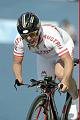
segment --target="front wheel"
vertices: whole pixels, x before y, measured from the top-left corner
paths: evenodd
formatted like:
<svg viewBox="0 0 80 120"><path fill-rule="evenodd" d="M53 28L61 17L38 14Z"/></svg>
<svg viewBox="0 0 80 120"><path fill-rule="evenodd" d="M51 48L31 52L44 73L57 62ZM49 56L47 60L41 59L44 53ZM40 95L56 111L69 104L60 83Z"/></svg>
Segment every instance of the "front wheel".
<svg viewBox="0 0 80 120"><path fill-rule="evenodd" d="M51 109L49 101L46 95L45 94L41 94L43 95L40 95L34 99L33 103L32 103L28 113L27 116L26 120L53 120L53 118L51 113Z"/></svg>

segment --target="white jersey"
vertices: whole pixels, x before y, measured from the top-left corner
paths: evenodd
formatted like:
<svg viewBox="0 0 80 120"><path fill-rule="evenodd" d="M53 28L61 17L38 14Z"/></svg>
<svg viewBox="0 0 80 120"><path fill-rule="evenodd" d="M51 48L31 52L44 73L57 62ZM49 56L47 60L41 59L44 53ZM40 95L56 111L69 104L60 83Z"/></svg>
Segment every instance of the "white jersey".
<svg viewBox="0 0 80 120"><path fill-rule="evenodd" d="M57 56L59 57L68 52L69 52L71 56L72 54L72 53L74 46L73 42L71 38L68 34L69 33L67 33L62 29L58 27L56 27L50 24L46 24L42 25L40 30L42 33L42 42L40 42L39 46L34 48L32 47L31 46L30 51L33 51L31 52L36 53L42 56L49 58L55 58ZM14 55L19 56L24 56L24 49L27 48L28 48L28 47L27 43L28 44L24 39L23 41L20 35L17 35L15 40L14 43Z"/></svg>

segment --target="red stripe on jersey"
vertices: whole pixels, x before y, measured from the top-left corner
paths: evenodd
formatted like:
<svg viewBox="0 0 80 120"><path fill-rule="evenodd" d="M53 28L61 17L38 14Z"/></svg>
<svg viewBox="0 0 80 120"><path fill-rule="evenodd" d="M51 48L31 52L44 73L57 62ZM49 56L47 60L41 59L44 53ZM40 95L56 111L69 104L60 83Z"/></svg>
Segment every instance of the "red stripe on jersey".
<svg viewBox="0 0 80 120"><path fill-rule="evenodd" d="M58 53L59 54L61 54L68 50L67 48Z"/></svg>
<svg viewBox="0 0 80 120"><path fill-rule="evenodd" d="M58 33L59 31L59 34L61 34L59 30L57 28L57 27L51 24L45 24L41 26L49 26L57 30Z"/></svg>
<svg viewBox="0 0 80 120"><path fill-rule="evenodd" d="M24 56L20 56L14 55L16 57L22 57Z"/></svg>
<svg viewBox="0 0 80 120"><path fill-rule="evenodd" d="M67 52L60 55L58 56L60 57L67 53L69 53L69 51L67 51Z"/></svg>
<svg viewBox="0 0 80 120"><path fill-rule="evenodd" d="M25 53L19 53L14 51L15 54L23 55Z"/></svg>
<svg viewBox="0 0 80 120"><path fill-rule="evenodd" d="M45 26L56 27L51 24L46 23L41 26Z"/></svg>

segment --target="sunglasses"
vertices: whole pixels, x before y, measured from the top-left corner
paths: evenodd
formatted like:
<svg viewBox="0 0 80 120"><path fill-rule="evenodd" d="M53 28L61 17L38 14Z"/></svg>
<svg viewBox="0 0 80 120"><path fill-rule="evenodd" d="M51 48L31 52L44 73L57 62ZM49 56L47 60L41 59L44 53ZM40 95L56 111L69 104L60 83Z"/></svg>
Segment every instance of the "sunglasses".
<svg viewBox="0 0 80 120"><path fill-rule="evenodd" d="M36 31L28 33L29 34L22 34L23 37L26 38L30 36L31 38L35 38L38 34L38 30L36 30Z"/></svg>

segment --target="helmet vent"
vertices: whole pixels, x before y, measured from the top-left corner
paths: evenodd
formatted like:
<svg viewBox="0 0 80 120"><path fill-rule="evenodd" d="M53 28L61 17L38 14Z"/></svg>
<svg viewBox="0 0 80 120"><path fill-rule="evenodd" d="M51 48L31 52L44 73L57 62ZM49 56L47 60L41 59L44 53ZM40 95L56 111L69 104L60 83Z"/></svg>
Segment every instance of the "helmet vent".
<svg viewBox="0 0 80 120"><path fill-rule="evenodd" d="M26 26L25 19L26 21L25 15L25 13L22 17L22 25L24 29Z"/></svg>
<svg viewBox="0 0 80 120"><path fill-rule="evenodd" d="M33 23L34 19L34 17L33 15L30 19L30 23Z"/></svg>

